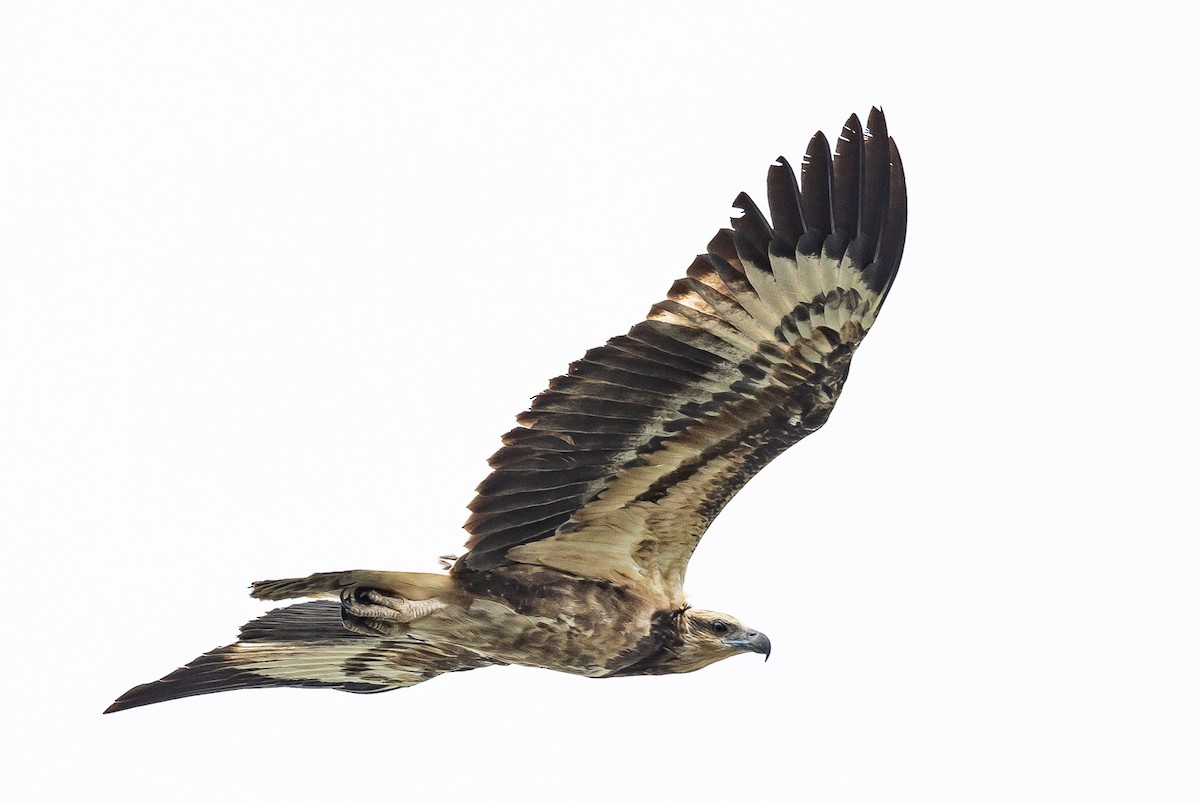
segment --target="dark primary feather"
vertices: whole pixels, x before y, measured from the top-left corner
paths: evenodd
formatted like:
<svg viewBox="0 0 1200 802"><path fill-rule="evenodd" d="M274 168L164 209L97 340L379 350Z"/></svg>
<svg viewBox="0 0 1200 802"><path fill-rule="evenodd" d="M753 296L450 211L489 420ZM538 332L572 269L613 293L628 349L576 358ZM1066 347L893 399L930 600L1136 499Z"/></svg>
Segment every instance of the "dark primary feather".
<svg viewBox="0 0 1200 802"><path fill-rule="evenodd" d="M903 171L880 110L870 114L866 135L856 115L845 122L834 157L823 134L812 137L799 178L783 158L767 172L770 221L744 192L733 202L743 213L717 235L644 322L586 354L536 398L489 462L494 472L479 486L467 523L469 552L454 566L457 573L486 570L521 560L555 564L546 551L554 539L586 528L594 539L630 537L629 528L645 528L648 537L674 539L670 561L684 560L725 502L766 462L823 423L840 392L851 357L888 290L902 254L906 219ZM803 258L821 254L819 263Z"/></svg>
<svg viewBox="0 0 1200 802"><path fill-rule="evenodd" d="M806 228L797 243L797 250L806 254L818 254L826 236L833 230L831 154L828 142L823 133L818 132L810 141L801 174L801 208Z"/></svg>

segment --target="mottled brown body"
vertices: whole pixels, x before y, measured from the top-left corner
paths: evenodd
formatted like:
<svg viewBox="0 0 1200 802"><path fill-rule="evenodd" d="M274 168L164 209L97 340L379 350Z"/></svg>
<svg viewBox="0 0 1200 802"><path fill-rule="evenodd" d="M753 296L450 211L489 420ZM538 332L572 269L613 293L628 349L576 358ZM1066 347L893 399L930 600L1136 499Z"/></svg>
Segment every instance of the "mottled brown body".
<svg viewBox="0 0 1200 802"><path fill-rule="evenodd" d="M571 577L556 571L530 566L513 566L484 574L455 577L463 592L453 605L412 625L419 631L442 629L455 632L458 642L471 643L480 652L506 663L539 667L550 665L563 672L595 677L616 673L638 659L651 634L651 623L657 611L653 603L631 592L628 588L601 581Z"/></svg>

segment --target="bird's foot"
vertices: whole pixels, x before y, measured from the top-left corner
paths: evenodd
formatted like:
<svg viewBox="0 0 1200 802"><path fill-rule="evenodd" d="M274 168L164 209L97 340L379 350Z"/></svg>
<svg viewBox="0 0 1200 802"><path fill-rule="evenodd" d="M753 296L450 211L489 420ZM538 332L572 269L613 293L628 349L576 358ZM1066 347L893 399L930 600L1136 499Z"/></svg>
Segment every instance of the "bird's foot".
<svg viewBox="0 0 1200 802"><path fill-rule="evenodd" d="M358 587L344 589L341 595L343 625L352 632L372 636L389 636L403 633L411 622L444 607L444 603L437 599L413 600L386 595L374 589Z"/></svg>

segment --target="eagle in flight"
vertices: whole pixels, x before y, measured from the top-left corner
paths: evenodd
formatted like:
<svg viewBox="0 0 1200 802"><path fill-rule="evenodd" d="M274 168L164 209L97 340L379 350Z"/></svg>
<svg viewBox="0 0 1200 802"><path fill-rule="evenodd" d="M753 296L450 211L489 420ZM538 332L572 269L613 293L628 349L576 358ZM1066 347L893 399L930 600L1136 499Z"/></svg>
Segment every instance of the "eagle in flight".
<svg viewBox="0 0 1200 802"><path fill-rule="evenodd" d="M467 551L442 574L350 570L253 583L251 596L264 600L318 599L275 609L244 626L236 642L207 653L161 679L129 690L105 711L111 712L188 696L245 688L292 686L372 693L407 687L448 672L509 664L542 667L594 678L691 672L738 653L770 654L769 638L727 614L689 608L682 590L687 564L701 537L731 497L769 461L825 424L846 380L852 356L879 313L899 266L906 232L906 190L901 161L880 109L871 110L865 129L854 115L843 126L834 155L821 132L812 137L799 176L782 157L767 172L768 219L744 193L734 201L741 214L716 236L641 323L587 353L536 397L489 461L492 470L469 507Z"/></svg>

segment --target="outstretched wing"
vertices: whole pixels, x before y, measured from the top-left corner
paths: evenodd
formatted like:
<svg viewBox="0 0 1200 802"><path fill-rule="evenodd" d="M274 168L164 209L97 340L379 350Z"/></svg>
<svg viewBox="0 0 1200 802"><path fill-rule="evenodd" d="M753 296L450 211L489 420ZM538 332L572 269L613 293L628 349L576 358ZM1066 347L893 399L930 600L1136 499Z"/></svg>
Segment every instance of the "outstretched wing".
<svg viewBox="0 0 1200 802"><path fill-rule="evenodd" d="M536 398L489 461L494 470L479 487L466 528L471 535L454 571L483 571L514 563L530 563L631 586L680 602L686 564L702 535L729 499L766 463L825 422L840 393L854 351L877 316L900 262L906 227L905 185L901 163L880 110L872 109L865 133L855 115L845 123L834 158L822 133L812 138L799 181L783 158L768 171L770 222L744 193L734 203L744 214L721 232L641 324L586 354Z"/></svg>
<svg viewBox="0 0 1200 802"><path fill-rule="evenodd" d="M375 693L410 686L446 672L466 670L496 664L491 660L452 644L430 642L415 636L376 638L354 634L344 627L339 602L316 601L276 609L242 627L238 641L205 654L159 680L131 688L104 712L109 713L178 698L246 688L285 687L329 688L358 693Z"/></svg>

